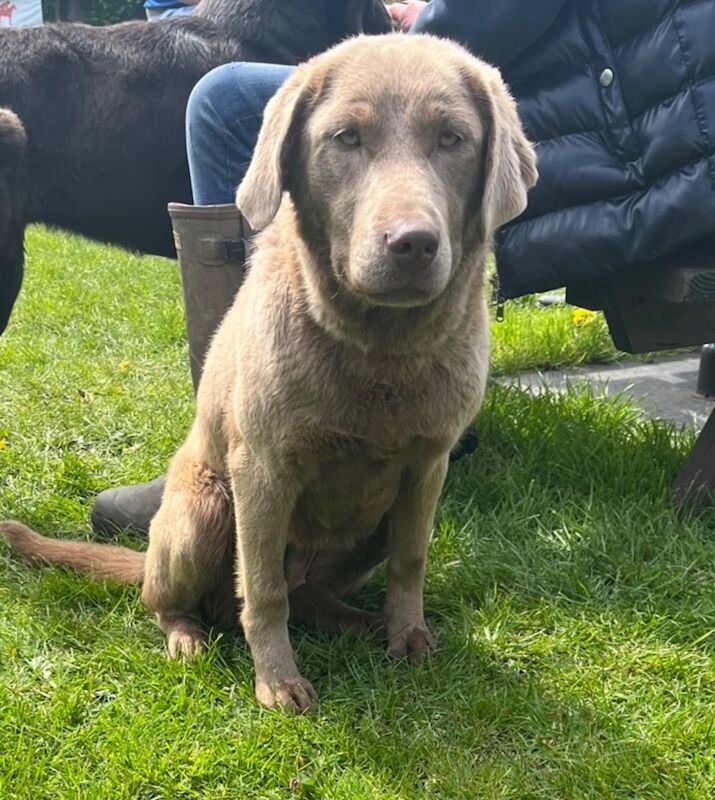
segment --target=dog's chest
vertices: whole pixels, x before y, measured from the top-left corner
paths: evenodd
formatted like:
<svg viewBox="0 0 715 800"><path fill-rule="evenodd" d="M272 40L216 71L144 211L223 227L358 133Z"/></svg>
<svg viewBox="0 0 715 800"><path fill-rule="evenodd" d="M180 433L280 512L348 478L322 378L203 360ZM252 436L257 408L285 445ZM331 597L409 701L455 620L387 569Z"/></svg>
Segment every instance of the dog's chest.
<svg viewBox="0 0 715 800"><path fill-rule="evenodd" d="M295 452L305 484L297 504L291 531L292 540L304 547L323 549L343 549L356 540L371 534L394 503L406 468L429 453L450 449L451 432L444 415L432 397L432 391L419 382L404 380L388 375L357 376L344 373L326 378L318 403L310 393L295 429Z"/></svg>
<svg viewBox="0 0 715 800"><path fill-rule="evenodd" d="M298 500L291 525L291 541L304 547L323 549L343 549L355 541L371 534L392 506L398 493L407 454L401 453L390 458L379 458L377 452L356 443L343 443L340 449L345 452L315 465L312 475Z"/></svg>
<svg viewBox="0 0 715 800"><path fill-rule="evenodd" d="M386 371L382 375L360 376L343 376L331 402L326 407L325 429L344 432L351 436L368 442L379 452L393 453L403 449L417 438L432 441L445 441L447 447L474 415L480 398L484 378L473 368L457 370L441 365L432 365L426 370L393 375Z"/></svg>

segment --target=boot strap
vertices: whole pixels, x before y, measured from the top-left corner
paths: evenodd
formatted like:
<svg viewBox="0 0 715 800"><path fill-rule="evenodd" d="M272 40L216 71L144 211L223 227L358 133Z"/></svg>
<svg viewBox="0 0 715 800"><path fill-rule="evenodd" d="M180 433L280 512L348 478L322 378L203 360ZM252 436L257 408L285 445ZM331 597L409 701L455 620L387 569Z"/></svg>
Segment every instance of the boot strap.
<svg viewBox="0 0 715 800"><path fill-rule="evenodd" d="M247 247L246 238L228 239L213 237L201 237L197 239L192 238L188 247L184 247L179 233L174 230L174 241L177 252L183 250L188 255L197 257L206 264L219 266L227 262L242 262L246 259Z"/></svg>
<svg viewBox="0 0 715 800"><path fill-rule="evenodd" d="M223 253L224 257L227 261L244 261L246 257L247 247L246 239L240 238L233 240L228 240L216 241L215 244L218 250Z"/></svg>

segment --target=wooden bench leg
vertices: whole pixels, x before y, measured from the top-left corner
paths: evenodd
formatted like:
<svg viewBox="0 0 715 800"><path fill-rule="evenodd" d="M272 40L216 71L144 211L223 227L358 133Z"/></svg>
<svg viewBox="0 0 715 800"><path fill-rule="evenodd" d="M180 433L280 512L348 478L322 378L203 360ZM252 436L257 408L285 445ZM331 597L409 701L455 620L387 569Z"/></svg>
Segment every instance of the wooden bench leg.
<svg viewBox="0 0 715 800"><path fill-rule="evenodd" d="M675 480L673 488L675 502L678 507L685 507L703 510L715 501L715 409L713 409L690 454Z"/></svg>

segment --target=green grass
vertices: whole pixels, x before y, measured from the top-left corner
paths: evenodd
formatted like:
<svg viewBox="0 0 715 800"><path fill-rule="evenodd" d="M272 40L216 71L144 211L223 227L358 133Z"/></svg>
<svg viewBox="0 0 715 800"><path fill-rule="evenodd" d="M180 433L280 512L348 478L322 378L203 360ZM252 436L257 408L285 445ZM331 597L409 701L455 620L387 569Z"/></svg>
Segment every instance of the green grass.
<svg viewBox="0 0 715 800"><path fill-rule="evenodd" d="M550 369L579 365L585 363L605 363L624 358L625 354L621 353L614 348L603 314L579 310L564 304L540 308L534 295L530 297L507 303L503 322L493 324L492 329L492 373L497 374L509 374L525 370Z"/></svg>
<svg viewBox="0 0 715 800"><path fill-rule="evenodd" d="M272 798L495 800L705 800L715 795L715 516L677 518L669 502L669 485L692 441L692 434L645 420L623 400L595 399L586 392L532 397L516 389L493 386L479 422L482 443L476 455L451 469L431 548L425 606L441 648L422 670L389 661L376 641L296 630L291 633L304 673L321 693L318 710L299 719L258 709L252 698L250 659L240 636L216 638L208 655L190 665L165 660L161 633L141 607L136 590L91 582L58 569L31 570L0 551L0 798L54 798ZM28 238L27 284L0 351L0 517L20 517L47 533L89 537L88 514L94 492L105 486L159 474L189 425L192 405L176 268L171 262L137 257L37 229ZM604 356L600 335L569 350L574 325L553 322L570 311L511 310L496 337L497 370L549 362L554 351L573 361ZM361 592L359 603L378 608L383 594L380 575Z"/></svg>

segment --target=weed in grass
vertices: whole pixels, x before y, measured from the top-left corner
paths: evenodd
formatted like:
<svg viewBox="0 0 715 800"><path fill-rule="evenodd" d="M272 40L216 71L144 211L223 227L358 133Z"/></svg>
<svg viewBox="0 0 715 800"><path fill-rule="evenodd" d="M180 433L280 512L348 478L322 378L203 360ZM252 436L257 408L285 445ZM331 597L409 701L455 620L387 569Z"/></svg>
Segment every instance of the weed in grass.
<svg viewBox="0 0 715 800"><path fill-rule="evenodd" d="M507 303L504 321L492 326L492 371L496 374L511 374L519 371L573 366L588 362L612 362L623 356L613 346L603 314L598 313L583 317L569 305L538 306L535 296Z"/></svg>
<svg viewBox="0 0 715 800"><path fill-rule="evenodd" d="M604 364L627 358L643 361L651 361L655 354L629 355L616 350L612 342L606 321L602 313L563 304L544 307L538 306L537 296L529 296L507 303L503 322L492 325L492 372L496 375L512 374L528 370L544 370L569 367L595 363ZM659 356L672 356L693 350L662 351Z"/></svg>

